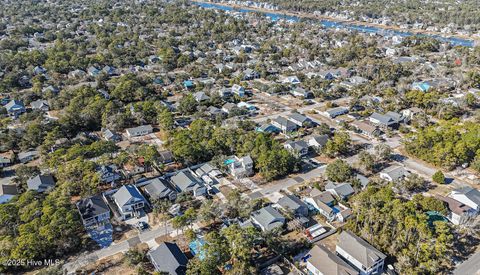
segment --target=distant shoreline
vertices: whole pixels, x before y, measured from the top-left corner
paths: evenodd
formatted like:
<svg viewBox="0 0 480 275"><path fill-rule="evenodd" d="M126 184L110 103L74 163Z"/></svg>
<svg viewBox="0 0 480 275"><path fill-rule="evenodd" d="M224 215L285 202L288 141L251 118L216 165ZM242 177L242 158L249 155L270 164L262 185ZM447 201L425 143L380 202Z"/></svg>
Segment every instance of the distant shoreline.
<svg viewBox="0 0 480 275"><path fill-rule="evenodd" d="M196 0L190 0L193 2L208 4L212 4L227 7L238 9L246 9L259 12L290 16L295 16L301 18L305 18L321 20L326 20L334 22L344 23L345 24L362 26L379 28L383 29L407 33L412 33L412 35L428 35L441 37L446 38L452 38L468 40L473 42L474 46L480 42L480 39L476 39L470 36L455 34L447 34L439 32L422 30L423 29L403 29L397 26L389 26L381 24L352 20L349 20L332 17L321 15L315 15L307 13L299 12L293 12L282 10L273 10L261 8L257 8L248 6L244 6L226 3L206 1Z"/></svg>

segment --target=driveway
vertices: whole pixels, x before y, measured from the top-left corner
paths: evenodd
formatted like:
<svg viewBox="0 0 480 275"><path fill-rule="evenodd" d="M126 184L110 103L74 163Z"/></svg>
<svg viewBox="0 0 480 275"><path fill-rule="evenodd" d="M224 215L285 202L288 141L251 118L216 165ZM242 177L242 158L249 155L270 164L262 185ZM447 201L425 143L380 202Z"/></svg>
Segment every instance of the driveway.
<svg viewBox="0 0 480 275"><path fill-rule="evenodd" d="M149 241L155 240L155 238L169 234L174 230L170 225L165 226L167 227L161 226L151 230L145 231L136 236L115 244L113 244L108 247L94 251L86 253L64 264L63 269L69 274L75 274L75 271L83 267L96 262L97 261L107 257L112 256L118 253L124 253L133 247L140 243L151 242Z"/></svg>
<svg viewBox="0 0 480 275"><path fill-rule="evenodd" d="M453 275L480 275L480 251L470 257L470 258L459 265L457 267L454 271Z"/></svg>

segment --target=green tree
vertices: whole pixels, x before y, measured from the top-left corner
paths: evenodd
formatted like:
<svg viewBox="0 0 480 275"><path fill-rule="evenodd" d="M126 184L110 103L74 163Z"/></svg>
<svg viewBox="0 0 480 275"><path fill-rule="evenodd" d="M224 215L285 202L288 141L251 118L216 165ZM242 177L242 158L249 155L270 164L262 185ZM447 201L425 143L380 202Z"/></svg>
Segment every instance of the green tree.
<svg viewBox="0 0 480 275"><path fill-rule="evenodd" d="M440 184L444 184L445 182L445 177L443 173L439 170L440 171L435 172L432 177L432 180L437 183Z"/></svg>
<svg viewBox="0 0 480 275"><path fill-rule="evenodd" d="M325 172L328 179L335 182L343 182L347 181L352 177L353 173L353 172L351 168L345 161L338 159L333 162L327 165L326 170Z"/></svg>

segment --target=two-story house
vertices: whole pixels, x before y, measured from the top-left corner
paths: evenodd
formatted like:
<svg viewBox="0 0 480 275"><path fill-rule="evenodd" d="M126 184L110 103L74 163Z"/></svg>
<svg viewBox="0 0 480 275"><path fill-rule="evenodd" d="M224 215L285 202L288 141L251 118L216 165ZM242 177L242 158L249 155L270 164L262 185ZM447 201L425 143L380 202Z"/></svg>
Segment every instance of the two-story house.
<svg viewBox="0 0 480 275"><path fill-rule="evenodd" d="M122 219L125 220L131 218L139 213L147 204L147 202L143 196L135 185L124 185L116 192L112 195L114 201L117 206Z"/></svg>
<svg viewBox="0 0 480 275"><path fill-rule="evenodd" d="M86 228L93 227L99 227L109 222L110 216L110 211L107 205L100 194L86 198L82 199L75 204L80 214L83 223Z"/></svg>

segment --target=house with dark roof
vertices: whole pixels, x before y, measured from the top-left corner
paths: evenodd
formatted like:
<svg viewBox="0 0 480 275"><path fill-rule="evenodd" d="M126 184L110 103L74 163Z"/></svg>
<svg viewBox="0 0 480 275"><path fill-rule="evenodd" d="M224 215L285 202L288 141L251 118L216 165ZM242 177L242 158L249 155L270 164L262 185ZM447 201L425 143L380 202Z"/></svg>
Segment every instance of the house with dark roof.
<svg viewBox="0 0 480 275"><path fill-rule="evenodd" d="M299 157L303 157L307 155L309 147L307 142L303 140L299 140L295 141L289 141L285 142L284 147L286 149L293 154Z"/></svg>
<svg viewBox="0 0 480 275"><path fill-rule="evenodd" d="M13 163L15 154L14 153L12 150L6 152L0 153L0 167L6 167L12 164Z"/></svg>
<svg viewBox="0 0 480 275"><path fill-rule="evenodd" d="M364 240L345 229L338 237L338 242L336 246L336 251L340 257L346 260L350 264L358 270L359 270L361 275L381 274L383 272L386 255L381 252Z"/></svg>
<svg viewBox="0 0 480 275"><path fill-rule="evenodd" d="M362 121L353 121L353 122L349 124L352 125L357 131L366 136L372 138L380 135L381 131L376 126L372 125L369 124Z"/></svg>
<svg viewBox="0 0 480 275"><path fill-rule="evenodd" d="M39 156L39 151L31 150L33 151L27 151L18 153L17 158L18 156L18 160L22 163L27 163L31 161Z"/></svg>
<svg viewBox="0 0 480 275"><path fill-rule="evenodd" d="M157 178L148 179L144 181L142 181L142 184L145 184L144 190L147 196L151 199L167 199L172 201L176 199L176 192L166 180L157 177Z"/></svg>
<svg viewBox="0 0 480 275"><path fill-rule="evenodd" d="M333 209L334 203L335 205L335 200L331 194L330 192L320 192L319 194L315 194L311 196L304 199L306 203L310 204L313 208L313 209L318 211L321 214L328 220L331 221L335 219L335 212Z"/></svg>
<svg viewBox="0 0 480 275"><path fill-rule="evenodd" d="M120 173L118 173L117 168L117 166L113 164L109 165L102 165L98 167L96 171L100 178L101 182L106 183L111 183L119 180L121 177Z"/></svg>
<svg viewBox="0 0 480 275"><path fill-rule="evenodd" d="M32 101L30 104L31 108L34 110L39 110L45 112L49 111L49 106L48 101L42 99L38 99L40 100Z"/></svg>
<svg viewBox="0 0 480 275"><path fill-rule="evenodd" d="M27 186L29 190L34 190L41 193L42 192L48 191L54 188L55 186L55 182L54 178L50 175L38 175L34 177L27 180Z"/></svg>
<svg viewBox="0 0 480 275"><path fill-rule="evenodd" d="M22 101L15 100L11 100L4 106L9 116L17 118L20 115L26 111L24 104Z"/></svg>
<svg viewBox="0 0 480 275"><path fill-rule="evenodd" d="M117 134L117 133L109 129L104 128L103 130L102 128L102 134L104 139L108 141L118 142L122 140L122 139L121 135Z"/></svg>
<svg viewBox="0 0 480 275"><path fill-rule="evenodd" d="M308 258L306 267L310 274L335 275L357 275L360 273L338 256L332 252L322 245L314 245L312 249L307 254Z"/></svg>
<svg viewBox="0 0 480 275"><path fill-rule="evenodd" d="M18 194L18 191L16 185L12 184L1 184L0 187L0 204L6 203L10 201L12 198Z"/></svg>
<svg viewBox="0 0 480 275"><path fill-rule="evenodd" d="M173 152L166 150L159 152L159 161L163 164L169 164L174 162Z"/></svg>
<svg viewBox="0 0 480 275"><path fill-rule="evenodd" d="M463 225L469 220L477 215L477 211L465 204L450 197L445 197L437 195L436 198L444 202L447 207L449 211L448 215L446 217L449 221L456 225Z"/></svg>
<svg viewBox="0 0 480 275"><path fill-rule="evenodd" d="M304 202L294 195L286 195L279 199L277 203L280 207L286 211L292 211L295 216L301 216L305 217L308 216L308 207Z"/></svg>
<svg viewBox="0 0 480 275"><path fill-rule="evenodd" d="M476 211L477 213L480 212L480 191L477 189L470 186L466 186L464 187L458 188L452 191L449 196L450 197L470 207Z"/></svg>
<svg viewBox="0 0 480 275"><path fill-rule="evenodd" d="M117 206L122 219L125 220L131 218L141 211L147 204L147 202L143 196L135 185L124 185L113 194L112 198Z"/></svg>
<svg viewBox="0 0 480 275"><path fill-rule="evenodd" d="M180 249L175 243L163 242L156 249L150 250L147 254L156 271L162 274L177 275L185 275L186 273L188 260L184 253Z"/></svg>
<svg viewBox="0 0 480 275"><path fill-rule="evenodd" d="M287 118L288 120L294 123L300 127L310 127L313 125L313 121L309 118L308 117L298 113L292 113L287 116Z"/></svg>
<svg viewBox="0 0 480 275"><path fill-rule="evenodd" d="M314 136L310 137L307 141L309 146L313 148L314 150L318 152L319 151L326 145L329 139L329 136L327 135L317 135L319 136Z"/></svg>
<svg viewBox="0 0 480 275"><path fill-rule="evenodd" d="M296 131L299 127L298 125L284 117L280 116L271 121L271 124L276 127L280 129L283 133L290 133Z"/></svg>
<svg viewBox="0 0 480 275"><path fill-rule="evenodd" d="M110 210L101 195L95 195L90 197L82 199L75 204L80 214L83 223L85 227L97 227L109 222L110 216Z"/></svg>
<svg viewBox="0 0 480 275"><path fill-rule="evenodd" d="M253 223L257 226L263 231L268 231L272 230L276 228L280 228L284 225L285 221L285 217L284 217L275 209L271 206L267 206L256 211L252 213L251 219Z"/></svg>
<svg viewBox="0 0 480 275"><path fill-rule="evenodd" d="M207 190L202 180L195 176L193 172L189 170L184 170L179 172L170 178L171 182L178 192L191 192L195 197L206 195Z"/></svg>
<svg viewBox="0 0 480 275"><path fill-rule="evenodd" d="M399 123L403 121L403 118L401 114L394 112L391 112L391 111L384 114L374 113L369 117L369 121L374 124L380 126L378 127L386 128L388 127L393 128L398 127Z"/></svg>

